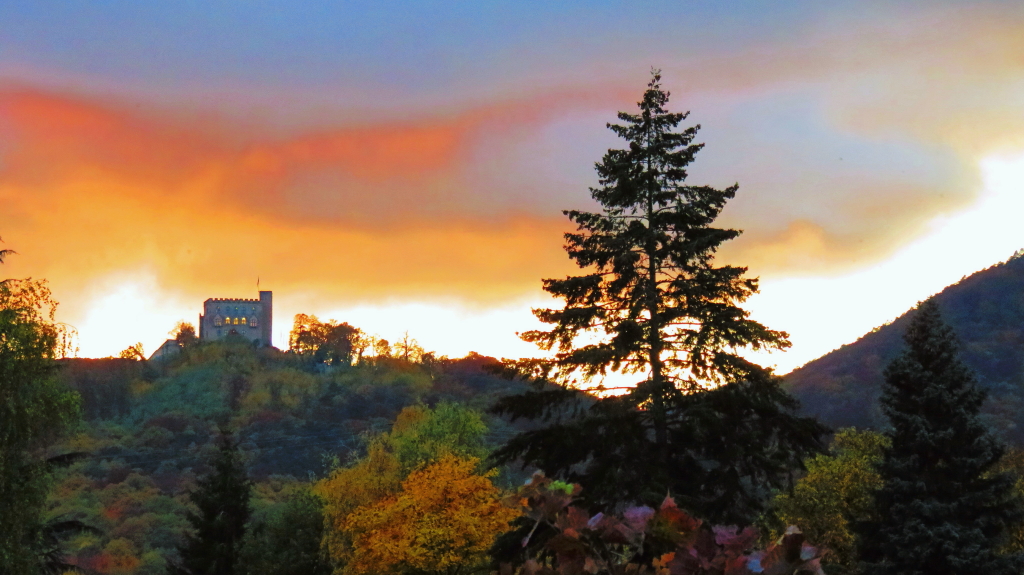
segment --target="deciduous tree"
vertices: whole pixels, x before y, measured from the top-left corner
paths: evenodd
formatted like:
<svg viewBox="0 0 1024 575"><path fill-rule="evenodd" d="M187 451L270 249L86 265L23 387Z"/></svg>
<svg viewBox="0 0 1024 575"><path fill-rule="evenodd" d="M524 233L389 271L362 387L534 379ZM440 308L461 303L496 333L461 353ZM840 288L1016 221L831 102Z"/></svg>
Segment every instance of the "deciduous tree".
<svg viewBox="0 0 1024 575"><path fill-rule="evenodd" d="M339 323L335 320L321 321L314 315L296 314L294 325L289 337L289 347L292 352L311 357L316 362L334 365L351 365L354 359L362 354L362 345L361 331L347 323Z"/></svg>
<svg viewBox="0 0 1024 575"><path fill-rule="evenodd" d="M44 280L9 280L0 281L0 573L34 574L40 567L40 553L46 551L41 513L49 485L49 475L42 451L66 433L78 418L78 396L55 381L56 359L60 356L61 326L54 321L56 305ZM0 253L0 260L9 253Z"/></svg>
<svg viewBox="0 0 1024 575"><path fill-rule="evenodd" d="M139 342L119 352L119 359L127 359L139 361L143 361L146 359L142 342Z"/></svg>
<svg viewBox="0 0 1024 575"><path fill-rule="evenodd" d="M535 309L534 314L552 329L523 333L524 339L556 352L553 359L517 363L513 368L536 381L539 390L498 403L498 413L551 421L550 427L518 435L496 454L498 462L524 461L560 478L581 483L589 502L600 507L618 498L655 504L669 491L700 516L717 521L750 521L758 512L770 486L776 486L807 455L817 449L821 426L792 414L796 404L781 388L771 372L745 359L742 351L788 348L787 334L769 329L750 318L740 305L757 290L757 280L745 276L746 268L715 265L714 255L722 243L738 236L740 231L714 227L714 222L738 186L722 189L685 183L688 167L703 144L693 143L699 126L676 130L687 114L667 111L668 93L660 87L660 74L655 71L635 114L619 113L621 123L608 127L629 144L625 149L610 149L596 166L601 186L590 190L601 212L566 211L578 231L566 234L566 250L584 275L542 281L545 290L565 303L561 309ZM635 376L635 383L620 390L624 394L590 401L574 382L596 385L610 371Z"/></svg>
<svg viewBox="0 0 1024 575"><path fill-rule="evenodd" d="M805 462L807 472L796 484L792 492L782 492L772 500L766 522L773 538L780 536L789 525L796 525L809 539L824 547L823 561L829 568L830 573L855 573L858 560L856 541L853 527L856 523L872 519L874 512L873 493L883 484L876 468L889 441L880 433L847 428L839 431L832 442L830 453L815 455Z"/></svg>
<svg viewBox="0 0 1024 575"><path fill-rule="evenodd" d="M580 492L580 486L551 481L541 474L537 474L516 494L525 504L525 515L516 521L521 529L502 538L514 538L518 552L515 557L498 557L502 573L524 575L773 575L824 575L820 566L820 549L808 544L802 532L794 527L787 528L782 536L762 550L755 549L759 531L753 527L711 526L678 508L672 497L666 497L657 509L646 506L625 508L621 514L599 512L594 515L574 504Z"/></svg>
<svg viewBox="0 0 1024 575"><path fill-rule="evenodd" d="M196 333L195 327L190 323L181 321L175 327L171 334L178 345L183 349L189 348L198 343L199 339Z"/></svg>
<svg viewBox="0 0 1024 575"><path fill-rule="evenodd" d="M348 517L357 509L372 505L399 492L403 480L414 470L451 456L463 459L477 459L486 455L483 439L487 430L478 413L458 405L443 403L432 409L420 406L404 408L396 419L391 431L380 435L369 441L366 455L350 466L336 470L327 478L317 483L315 493L324 500L324 516L328 527L325 539L332 560L339 565L347 564L354 552L353 535L347 528Z"/></svg>
<svg viewBox="0 0 1024 575"><path fill-rule="evenodd" d="M520 510L504 505L499 492L490 481L489 474L479 474L475 471L479 460L446 455L439 460L410 474L396 495L357 509L345 519L345 528L352 536L353 552L343 571L349 575L369 575L442 573L452 575L471 572L486 566L489 560L487 552L497 536L509 529L509 523L520 514Z"/></svg>

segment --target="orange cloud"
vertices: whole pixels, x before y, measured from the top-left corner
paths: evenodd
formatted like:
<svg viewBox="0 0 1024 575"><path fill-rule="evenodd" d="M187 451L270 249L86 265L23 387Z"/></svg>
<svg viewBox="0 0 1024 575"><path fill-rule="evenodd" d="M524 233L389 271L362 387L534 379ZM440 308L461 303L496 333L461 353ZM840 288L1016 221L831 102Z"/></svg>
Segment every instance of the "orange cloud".
<svg viewBox="0 0 1024 575"><path fill-rule="evenodd" d="M207 297L251 293L258 276L263 287L305 296L311 303L451 299L480 304L508 301L539 290L539 278L561 273L569 264L560 247L566 223L560 215L498 214L486 219L452 209L443 214L431 209L436 199L472 195L459 181L461 155L481 117L459 117L446 121L336 129L284 138L242 137L199 122L167 122L70 98L26 90L0 92L0 123L9 128L0 159L0 235L20 254L5 265L4 275L49 277L70 319L85 315L89 288L109 276L138 269L153 274L165 289L198 302Z"/></svg>

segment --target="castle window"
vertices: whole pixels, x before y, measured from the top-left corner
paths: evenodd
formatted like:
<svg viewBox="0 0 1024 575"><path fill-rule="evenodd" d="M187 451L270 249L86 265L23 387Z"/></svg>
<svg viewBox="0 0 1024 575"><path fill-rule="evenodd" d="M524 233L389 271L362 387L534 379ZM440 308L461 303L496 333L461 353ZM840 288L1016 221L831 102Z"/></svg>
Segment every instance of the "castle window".
<svg viewBox="0 0 1024 575"><path fill-rule="evenodd" d="M255 316L249 319L249 326L254 328L258 326L258 320Z"/></svg>
<svg viewBox="0 0 1024 575"><path fill-rule="evenodd" d="M235 325L239 325L239 319L240 318L236 317L234 318L233 319L233 324Z"/></svg>
<svg viewBox="0 0 1024 575"><path fill-rule="evenodd" d="M241 324L243 325L247 325L247 319L246 317L242 317L241 320Z"/></svg>
<svg viewBox="0 0 1024 575"><path fill-rule="evenodd" d="M223 324L223 320L220 315L216 315L213 319L213 322L214 326L219 327Z"/></svg>

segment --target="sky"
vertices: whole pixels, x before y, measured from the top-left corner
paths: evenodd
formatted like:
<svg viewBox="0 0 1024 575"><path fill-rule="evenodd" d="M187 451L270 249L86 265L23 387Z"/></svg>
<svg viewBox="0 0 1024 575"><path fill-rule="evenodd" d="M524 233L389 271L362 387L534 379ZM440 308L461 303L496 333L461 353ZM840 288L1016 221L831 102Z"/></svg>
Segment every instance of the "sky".
<svg viewBox="0 0 1024 575"><path fill-rule="evenodd" d="M515 334L538 327L530 307L558 305L541 291L541 279L574 273L561 236L571 229L562 209L593 209L594 163L619 142L604 126L637 104L653 68L661 69L673 110L688 111L705 145L690 170L690 183L740 186L719 222L745 232L720 251L720 262L747 266L762 288L746 305L755 319L791 335L792 349L759 358L783 373L855 339L965 275L1008 259L1024 242L1024 5L1019 2L596 2L301 2L250 0L68 2L8 0L0 4L0 231L4 247L17 251L0 269L0 276L46 278L61 303L57 318L78 329L80 356L108 357L138 341L152 352L179 320L195 322L207 297L256 297L257 287L275 291L275 345L286 346L292 315L305 312L350 323L387 339L407 334L438 354L519 357L538 353Z"/></svg>

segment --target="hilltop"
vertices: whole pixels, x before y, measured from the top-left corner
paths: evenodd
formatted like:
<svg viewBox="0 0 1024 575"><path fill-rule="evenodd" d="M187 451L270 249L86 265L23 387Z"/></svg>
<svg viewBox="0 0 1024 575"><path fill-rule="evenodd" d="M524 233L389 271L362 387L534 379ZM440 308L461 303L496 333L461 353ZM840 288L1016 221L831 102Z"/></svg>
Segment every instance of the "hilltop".
<svg viewBox="0 0 1024 575"><path fill-rule="evenodd" d="M1024 446L1024 306L1024 253L1019 252L1007 261L975 273L948 287L935 296L946 322L951 325L960 340L963 359L977 374L980 384L990 395L983 409L986 419L1005 440L1017 446ZM877 402L885 366L903 349L902 337L909 320L909 310L891 323L881 326L852 343L814 360L785 376L787 389L801 401L803 410L832 427L880 428L885 421Z"/></svg>

